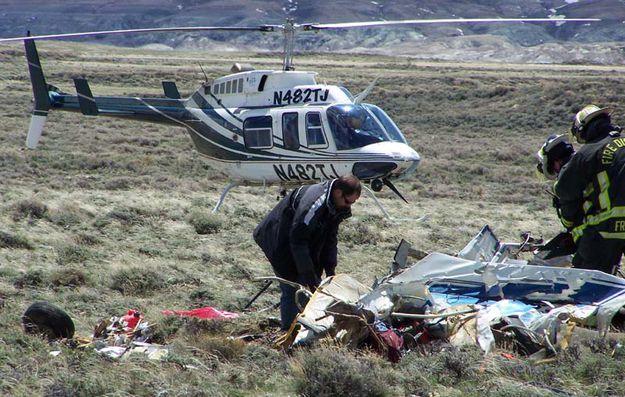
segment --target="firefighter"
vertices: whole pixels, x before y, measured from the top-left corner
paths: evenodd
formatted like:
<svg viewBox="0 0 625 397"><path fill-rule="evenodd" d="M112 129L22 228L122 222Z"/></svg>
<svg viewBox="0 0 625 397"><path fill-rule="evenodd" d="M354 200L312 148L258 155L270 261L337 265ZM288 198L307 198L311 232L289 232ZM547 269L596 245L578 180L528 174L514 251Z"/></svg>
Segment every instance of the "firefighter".
<svg viewBox="0 0 625 397"><path fill-rule="evenodd" d="M625 244L625 137L620 136L620 128L612 124L609 109L589 104L576 114L571 131L577 142L583 145L560 170L554 188L560 207L559 215L562 223L572 234L578 249L573 259L573 267L598 270L613 274L617 273Z"/></svg>
<svg viewBox="0 0 625 397"><path fill-rule="evenodd" d="M555 180L558 176L562 168L570 159L575 152L572 144L570 144L565 134L557 135L553 134L548 136L545 142L541 147L536 156L538 161L537 166L538 174L549 180ZM560 207L558 198L552 191L548 192L553 196L553 205L560 219Z"/></svg>

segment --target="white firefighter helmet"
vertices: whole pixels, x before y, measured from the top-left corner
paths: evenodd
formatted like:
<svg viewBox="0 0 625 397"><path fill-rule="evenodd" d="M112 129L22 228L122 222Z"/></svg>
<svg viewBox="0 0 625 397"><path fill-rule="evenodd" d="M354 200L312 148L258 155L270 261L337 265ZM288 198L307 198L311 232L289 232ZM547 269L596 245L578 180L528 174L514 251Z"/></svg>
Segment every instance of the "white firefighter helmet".
<svg viewBox="0 0 625 397"><path fill-rule="evenodd" d="M595 105L587 105L575 115L573 124L571 128L571 132L573 136L574 136L578 143L585 143L586 139L584 135L584 130L587 124L596 118L601 115L610 115L610 108L601 108Z"/></svg>

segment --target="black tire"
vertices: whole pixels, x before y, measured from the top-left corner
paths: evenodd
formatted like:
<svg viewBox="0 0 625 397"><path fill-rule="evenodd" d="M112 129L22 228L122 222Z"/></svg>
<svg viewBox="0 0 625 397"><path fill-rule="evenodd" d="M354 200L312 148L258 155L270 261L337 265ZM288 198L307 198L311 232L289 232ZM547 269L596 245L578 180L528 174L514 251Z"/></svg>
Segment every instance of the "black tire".
<svg viewBox="0 0 625 397"><path fill-rule="evenodd" d="M30 305L22 317L22 320L25 332L30 333L43 335L50 340L64 338L72 338L74 334L75 329L73 321L63 310L52 304L47 302L37 302Z"/></svg>

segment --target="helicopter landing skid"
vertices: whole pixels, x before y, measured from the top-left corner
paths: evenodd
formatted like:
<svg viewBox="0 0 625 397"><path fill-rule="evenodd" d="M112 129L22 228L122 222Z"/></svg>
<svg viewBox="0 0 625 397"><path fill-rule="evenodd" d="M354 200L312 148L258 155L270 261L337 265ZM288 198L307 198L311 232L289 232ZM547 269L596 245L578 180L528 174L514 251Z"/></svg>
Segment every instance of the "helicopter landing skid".
<svg viewBox="0 0 625 397"><path fill-rule="evenodd" d="M373 199L376 204L383 213L386 218L390 221L400 221L415 220L415 219L405 218L394 218L388 213L384 207L377 198L372 190L364 184L362 186L367 195ZM428 218L426 214L416 219L416 221L419 222L423 221Z"/></svg>
<svg viewBox="0 0 625 397"><path fill-rule="evenodd" d="M362 186L369 197L371 197L383 213L387 219L392 220L394 220L379 201L372 190L368 187L366 185L362 185Z"/></svg>
<svg viewBox="0 0 625 397"><path fill-rule="evenodd" d="M225 199L226 196L231 189L239 185L239 183L237 182L232 182L226 186L221 194L221 195L213 210L212 211L213 214L217 212L223 203Z"/></svg>

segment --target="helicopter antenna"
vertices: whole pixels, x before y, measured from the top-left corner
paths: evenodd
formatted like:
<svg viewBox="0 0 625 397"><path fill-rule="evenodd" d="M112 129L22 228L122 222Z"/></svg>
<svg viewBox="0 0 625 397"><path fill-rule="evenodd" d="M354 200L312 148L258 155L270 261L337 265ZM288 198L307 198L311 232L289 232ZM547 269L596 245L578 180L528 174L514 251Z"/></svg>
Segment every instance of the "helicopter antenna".
<svg viewBox="0 0 625 397"><path fill-rule="evenodd" d="M204 74L205 80L207 83L208 81L208 77L203 68L200 62L199 64L200 68L203 74Z"/></svg>
<svg viewBox="0 0 625 397"><path fill-rule="evenodd" d="M284 41L284 47L283 70L285 71L294 70L292 63L293 50L294 46L295 30L296 28L293 17L288 17L283 27Z"/></svg>

